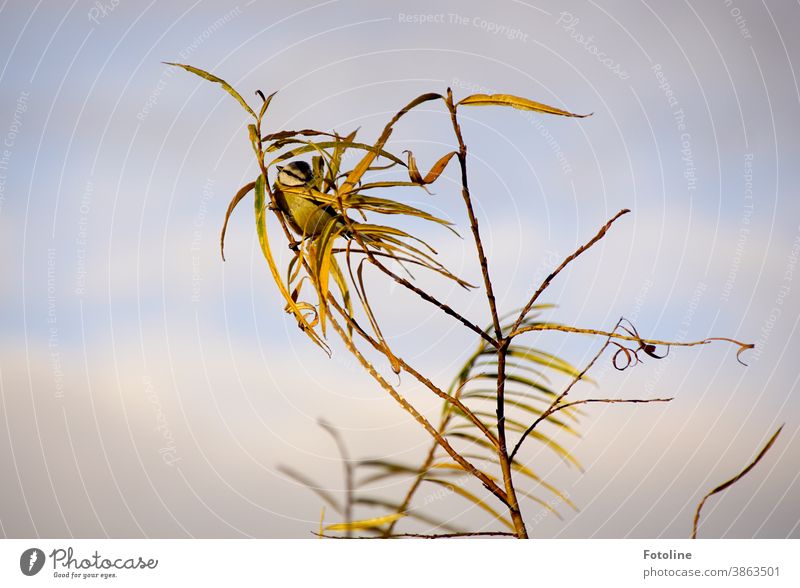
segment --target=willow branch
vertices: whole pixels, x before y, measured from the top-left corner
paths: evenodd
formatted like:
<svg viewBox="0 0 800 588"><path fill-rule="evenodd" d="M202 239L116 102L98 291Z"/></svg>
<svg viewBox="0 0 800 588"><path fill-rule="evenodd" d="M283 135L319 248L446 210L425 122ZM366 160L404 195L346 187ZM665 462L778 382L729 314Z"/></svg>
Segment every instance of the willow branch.
<svg viewBox="0 0 800 588"><path fill-rule="evenodd" d="M561 410L579 405L591 403L641 403L668 402L674 400L674 396L667 398L634 399L611 399L607 398L595 399L586 399L578 400L560 405L555 408L553 412L557 412Z"/></svg>
<svg viewBox="0 0 800 588"><path fill-rule="evenodd" d="M518 538L527 538L527 532L520 510L513 483L513 477L507 450L505 424L505 375L506 360L510 339L504 339L486 256L481 237L478 221L474 212L468 184L467 157L468 151L462 135L457 116L457 108L453 99L452 90L447 88L446 102L450 115L453 130L458 143L458 158L461 174L462 196L469 220L477 255L481 268L485 291L497 343L498 367L496 396L497 436L498 440L497 455L508 499L507 506Z"/></svg>
<svg viewBox="0 0 800 588"><path fill-rule="evenodd" d="M732 343L739 346L737 353L737 360L744 365L740 358L741 353L748 349L754 348L755 344L747 344L731 338L719 337L706 338L702 340L689 342L674 341L651 339L594 329L574 327L552 323L539 323L532 325L528 325L517 329L507 336L512 338L526 332L539 331L555 331L605 336L617 340L633 341L642 344L686 347L690 347L709 344L715 341L724 341Z"/></svg>
<svg viewBox="0 0 800 588"><path fill-rule="evenodd" d="M448 87L446 101L450 116L453 129L458 142L458 150L457 155L461 172L462 195L468 215L478 258L481 268L485 290L497 341L493 346L497 347L502 337L502 332L496 305L496 301L488 268L488 264L481 237L478 222L473 208L468 185L467 162L467 148L462 136L460 126L457 119L456 106L453 101L452 90Z"/></svg>
<svg viewBox="0 0 800 588"><path fill-rule="evenodd" d="M784 425L781 425L772 436L753 461L738 474L732 478L715 488L703 497L697 508L694 517L691 539L696 539L701 510L708 498L717 493L723 491L737 482L752 470L755 466L764 456L772 446L782 430Z"/></svg>

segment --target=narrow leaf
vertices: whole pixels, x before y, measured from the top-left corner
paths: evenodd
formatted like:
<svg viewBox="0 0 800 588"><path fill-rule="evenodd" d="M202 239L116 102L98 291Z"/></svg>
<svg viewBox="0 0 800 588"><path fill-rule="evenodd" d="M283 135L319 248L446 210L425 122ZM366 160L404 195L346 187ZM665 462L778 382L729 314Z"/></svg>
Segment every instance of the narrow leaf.
<svg viewBox="0 0 800 588"><path fill-rule="evenodd" d="M703 507L708 498L719 492L723 491L737 482L746 475L754 468L770 449L778 437L782 430L784 425L781 425L775 432L753 461L735 476L715 488L705 495L698 505L694 517L692 534L691 538L695 539L697 534L697 530L700 518L700 514Z"/></svg>
<svg viewBox="0 0 800 588"><path fill-rule="evenodd" d="M423 103L429 101L443 98L442 95L434 93L428 93L417 97L408 104L395 115L385 127L381 135L372 150L368 151L354 169L351 171L341 189L342 193L346 193L352 189L361 179L364 174L381 151L391 135L393 125L410 110Z"/></svg>
<svg viewBox="0 0 800 588"><path fill-rule="evenodd" d="M178 63L164 62L165 64L182 68L209 81L220 84L226 92L239 102L246 111L256 119L258 119L256 114L238 92L224 80L210 73L198 68L188 65Z"/></svg>
<svg viewBox="0 0 800 588"><path fill-rule="evenodd" d="M232 199L226 212L220 238L220 246L222 259L225 261L224 246L226 231L229 219L233 211L238 204L255 186L255 182L250 182L241 188Z"/></svg>
<svg viewBox="0 0 800 588"><path fill-rule="evenodd" d="M518 109L539 112L549 114L582 118L589 116L591 114L583 115L576 114L524 98L506 94L474 94L463 99L456 104L458 105L494 106L510 106Z"/></svg>
<svg viewBox="0 0 800 588"><path fill-rule="evenodd" d="M259 175L255 183L255 199L254 203L257 233L262 252L267 262L274 281L287 303L287 308L295 317L299 325L312 341L322 348L326 353L330 354L330 349L313 329L314 325L305 316L304 311L315 313L315 309L309 304L296 302L283 282L272 254L266 229L265 210L265 184L263 175Z"/></svg>
<svg viewBox="0 0 800 588"><path fill-rule="evenodd" d="M467 532L463 529L412 509L408 509L405 514L409 518L415 519L428 524L435 528L439 528L451 532ZM402 504L393 502L380 498L360 497L354 500L354 504L359 504L367 506L375 506L392 509L398 512Z"/></svg>
<svg viewBox="0 0 800 588"><path fill-rule="evenodd" d="M386 524L391 523L405 516L403 513L394 513L392 514L375 518L356 521L332 524L327 526L324 530L331 531L343 531L362 530L374 528Z"/></svg>

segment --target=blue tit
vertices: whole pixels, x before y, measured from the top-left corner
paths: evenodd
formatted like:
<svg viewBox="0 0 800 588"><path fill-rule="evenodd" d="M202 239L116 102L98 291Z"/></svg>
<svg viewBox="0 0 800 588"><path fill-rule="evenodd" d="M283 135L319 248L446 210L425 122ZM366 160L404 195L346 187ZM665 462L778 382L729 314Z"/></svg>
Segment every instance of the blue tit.
<svg viewBox="0 0 800 588"><path fill-rule="evenodd" d="M345 223L335 208L328 203L313 199L313 189L318 182L310 166L307 162L301 160L291 162L284 166L277 166L278 174L273 187L276 202L292 229L302 237L317 237L331 222L335 223L333 229L340 233L346 233Z"/></svg>

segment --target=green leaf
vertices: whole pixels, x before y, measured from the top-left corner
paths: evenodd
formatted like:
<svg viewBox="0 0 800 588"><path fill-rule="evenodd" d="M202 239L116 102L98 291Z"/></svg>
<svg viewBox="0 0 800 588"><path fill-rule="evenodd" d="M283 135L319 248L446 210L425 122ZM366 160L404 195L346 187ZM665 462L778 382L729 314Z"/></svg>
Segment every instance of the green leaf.
<svg viewBox="0 0 800 588"><path fill-rule="evenodd" d="M247 103L237 91L224 80L208 72L192 66L178 63L164 62L165 64L182 68L209 81L220 84L226 92L239 102L246 111L256 119L258 120L258 117Z"/></svg>
<svg viewBox="0 0 800 588"><path fill-rule="evenodd" d="M509 350L509 355L516 358L523 359L568 375L576 378L581 372L569 363L552 354L531 347L513 346ZM588 377L583 379L589 381Z"/></svg>
<svg viewBox="0 0 800 588"><path fill-rule="evenodd" d="M514 382L541 392L545 395L551 397L556 395L552 389L529 378L527 378L514 374L506 374L506 382ZM476 377L479 379L484 379L493 381L497 381L497 373L487 372Z"/></svg>

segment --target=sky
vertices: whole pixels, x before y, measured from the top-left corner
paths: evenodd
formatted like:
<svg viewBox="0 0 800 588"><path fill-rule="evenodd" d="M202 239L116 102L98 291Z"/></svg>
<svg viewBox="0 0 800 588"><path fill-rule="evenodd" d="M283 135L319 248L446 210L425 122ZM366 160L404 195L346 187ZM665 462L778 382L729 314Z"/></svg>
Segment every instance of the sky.
<svg viewBox="0 0 800 588"><path fill-rule="evenodd" d="M574 398L675 396L669 404L591 406L580 419L580 437L556 436L584 466L570 467L534 442L521 454L526 463L571 498L578 510L557 504L562 520L528 502L523 507L532 536L566 538L687 537L696 504L703 495L744 468L781 423L785 426L775 446L745 479L707 503L699 536L735 538L800 538L800 403L798 389L800 213L798 157L800 6L790 1L574 2L277 2L4 0L0 5L0 360L0 532L6 537L308 537L319 526L321 499L278 469L287 465L341 497L342 463L319 418L340 429L353 457L419 462L431 442L424 431L368 377L331 335L332 358L313 346L287 314L261 255L248 205L233 213L222 262L218 233L231 196L257 174L242 108L218 87L162 62L185 62L223 77L255 105L255 91L276 92L265 125L271 130L309 128L349 132L373 142L391 115L420 93L452 90L457 99L475 93L509 93L591 116L580 120L491 107L459 110L469 156L470 184L501 313L521 307L541 280L620 209L631 209L600 242L561 273L543 295L550 320L607 330L625 315L644 337L685 341L724 336L756 344L736 362L736 346L724 342L670 351L669 358L617 372L606 356L593 371L597 385L579 384ZM474 334L407 292L371 274L372 299L393 349L445 387L477 344ZM423 168L454 147L446 110L432 102L402 119L387 145L397 153L410 148ZM398 191L395 196L451 220L465 237L470 233L454 160L430 192ZM442 229L416 225L451 269L477 284L481 273L471 243ZM426 488L418 498L436 513L471 528L494 529L497 524L467 501ZM603 342L596 338L548 332L525 341L583 366ZM480 325L489 322L483 295L421 274L419 281ZM399 386L423 413L435 419L441 404L405 376ZM377 489L387 496L402 495L405 484ZM384 514L364 507L361 517Z"/></svg>

